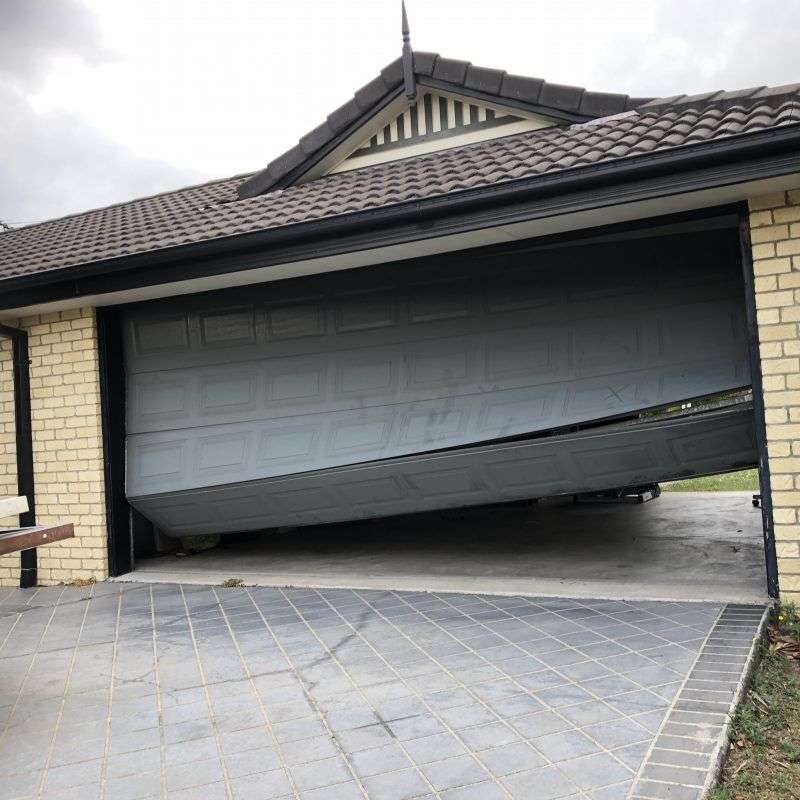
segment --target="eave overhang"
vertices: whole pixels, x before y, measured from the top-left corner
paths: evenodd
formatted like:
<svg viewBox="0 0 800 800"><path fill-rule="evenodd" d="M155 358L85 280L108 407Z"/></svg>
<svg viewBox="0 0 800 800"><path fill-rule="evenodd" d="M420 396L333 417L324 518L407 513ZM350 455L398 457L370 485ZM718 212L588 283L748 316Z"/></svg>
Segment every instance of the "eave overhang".
<svg viewBox="0 0 800 800"><path fill-rule="evenodd" d="M262 270L295 262L321 259L343 254L364 253L390 247L609 207L697 193L717 188L800 175L800 124L748 135L537 176L344 215L145 253L105 260L3 280L0 310L19 309L56 301L101 296L136 288L178 283L232 273L252 273L252 282L265 279Z"/></svg>

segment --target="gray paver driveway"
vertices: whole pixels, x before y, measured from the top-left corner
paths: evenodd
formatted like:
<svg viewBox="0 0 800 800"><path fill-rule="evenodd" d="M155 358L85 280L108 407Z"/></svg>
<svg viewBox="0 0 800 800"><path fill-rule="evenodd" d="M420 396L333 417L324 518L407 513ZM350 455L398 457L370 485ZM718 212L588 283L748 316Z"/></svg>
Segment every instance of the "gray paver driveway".
<svg viewBox="0 0 800 800"><path fill-rule="evenodd" d="M0 746L0 800L19 798L134 800L140 798L201 799L403 800L414 798L465 800L580 798L615 800L629 796L697 798L764 609L720 604L603 601L341 590L220 589L212 587L110 583L82 589L6 590L0 597L0 712L4 724ZM675 779L682 792L663 795Z"/></svg>

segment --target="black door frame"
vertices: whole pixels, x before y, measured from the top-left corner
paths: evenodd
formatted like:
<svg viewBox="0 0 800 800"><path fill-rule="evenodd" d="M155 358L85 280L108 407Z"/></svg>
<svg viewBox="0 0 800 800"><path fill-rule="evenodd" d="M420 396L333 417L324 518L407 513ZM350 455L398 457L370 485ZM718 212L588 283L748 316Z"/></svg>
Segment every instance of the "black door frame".
<svg viewBox="0 0 800 800"><path fill-rule="evenodd" d="M26 497L28 504L28 511L19 515L20 527L36 526L35 501L35 485L31 410L28 336L26 331L0 323L0 337L10 339L12 343L12 359L16 462L18 495ZM38 574L38 558L36 548L20 551L20 569L19 584L20 588L30 588L37 586Z"/></svg>
<svg viewBox="0 0 800 800"><path fill-rule="evenodd" d="M759 460L759 473L762 519L768 595L773 599L779 597L779 578L774 527L771 488L771 479L768 453L763 383L755 297L754 278L750 232L749 209L746 203L741 203L738 213L738 228L742 271L744 284L751 380L754 409L756 436Z"/></svg>
<svg viewBox="0 0 800 800"><path fill-rule="evenodd" d="M129 572L134 568L134 552L130 508L125 496L125 439L126 401L123 335L118 307L96 308L99 357L103 443L105 460L104 471L105 477L109 572L113 577ZM691 221L726 214L735 215L737 219L741 265L744 283L749 355L752 381L760 479L762 519L768 595L773 598L778 597L779 585L772 509L761 369L749 228L749 212L746 202L734 205L623 223L574 233L575 240L618 235L623 239L644 229L661 226L677 220ZM568 233L546 238L550 241L569 239ZM443 254L440 258L447 259L449 254Z"/></svg>
<svg viewBox="0 0 800 800"><path fill-rule="evenodd" d="M114 307L96 308L102 436L103 441L105 497L109 575L115 577L132 571L134 567L133 545L130 527L130 508L125 495L125 461L126 405L124 356L121 321L118 309Z"/></svg>

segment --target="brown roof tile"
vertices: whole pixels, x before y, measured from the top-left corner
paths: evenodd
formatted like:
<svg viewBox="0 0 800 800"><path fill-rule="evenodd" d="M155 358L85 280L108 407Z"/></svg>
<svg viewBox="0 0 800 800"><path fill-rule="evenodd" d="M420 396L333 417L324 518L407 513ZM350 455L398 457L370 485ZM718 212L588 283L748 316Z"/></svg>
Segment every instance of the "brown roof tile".
<svg viewBox="0 0 800 800"><path fill-rule="evenodd" d="M0 233L0 280L122 257L344 215L522 179L585 168L595 164L635 158L670 149L687 147L800 123L800 87L794 86L781 93L757 91L747 97L732 93L720 100L679 98L674 105L658 103L588 123L538 130L329 176L249 199L239 199L237 191L246 175L216 181Z"/></svg>
<svg viewBox="0 0 800 800"><path fill-rule="evenodd" d="M548 83L540 79L508 75L505 71L476 66L466 61L445 58L436 53L414 52L413 57L415 79L423 82L429 78L446 89L456 92L472 91L521 104L530 111L553 115L574 122L600 117L634 107L644 102L646 98L633 99L625 95L590 91L580 87ZM328 148L332 147L360 126L395 95L403 79L401 59L397 59L381 71L379 76L356 92L354 97L331 114L323 124L314 129L313 136L303 136L299 143L275 159L240 186L240 197L251 197L290 183L310 169Z"/></svg>

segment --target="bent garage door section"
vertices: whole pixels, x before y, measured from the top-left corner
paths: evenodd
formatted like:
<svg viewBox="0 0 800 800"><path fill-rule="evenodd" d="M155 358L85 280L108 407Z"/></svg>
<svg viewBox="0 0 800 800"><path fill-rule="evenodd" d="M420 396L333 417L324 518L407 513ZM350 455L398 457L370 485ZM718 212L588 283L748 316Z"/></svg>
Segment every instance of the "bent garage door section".
<svg viewBox="0 0 800 800"><path fill-rule="evenodd" d="M128 383L127 494L156 520L155 496L237 484L390 459L563 428L749 384L741 277L730 232L722 230L631 242L533 251L524 244L501 254L481 251L152 302L130 307L124 314ZM251 528L273 523L266 517L247 522Z"/></svg>
<svg viewBox="0 0 800 800"><path fill-rule="evenodd" d="M559 436L458 449L247 482L233 486L196 489L139 498L132 501L138 510L163 530L179 535L241 531L253 528L315 524L554 495L596 491L615 486L635 486L683 476L750 467L756 462L757 454L752 406L745 406L652 423L618 423L598 429Z"/></svg>

